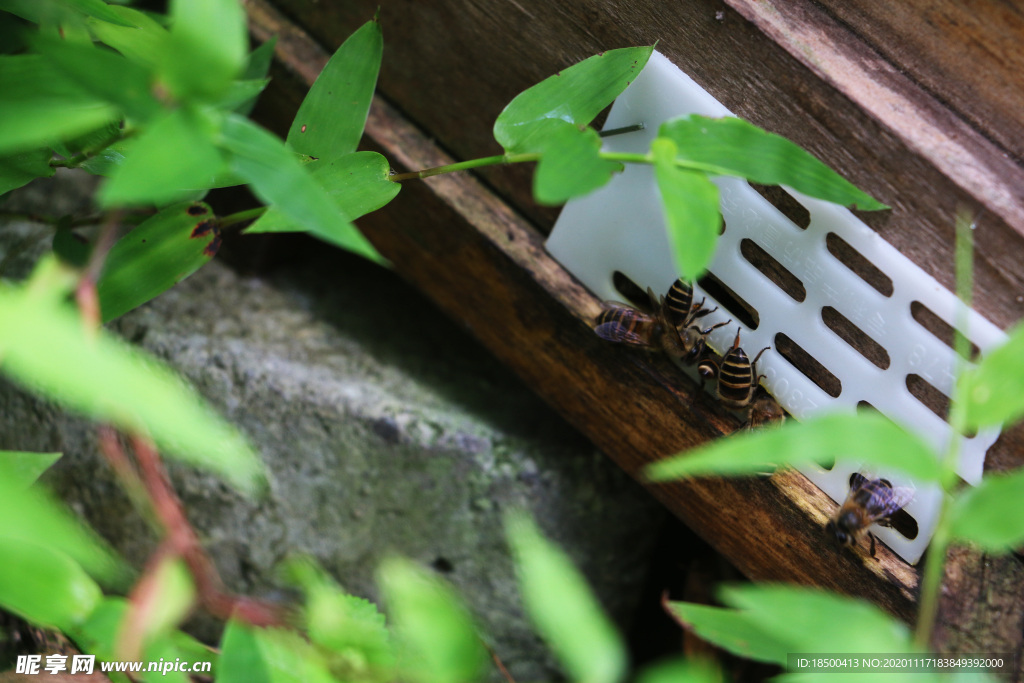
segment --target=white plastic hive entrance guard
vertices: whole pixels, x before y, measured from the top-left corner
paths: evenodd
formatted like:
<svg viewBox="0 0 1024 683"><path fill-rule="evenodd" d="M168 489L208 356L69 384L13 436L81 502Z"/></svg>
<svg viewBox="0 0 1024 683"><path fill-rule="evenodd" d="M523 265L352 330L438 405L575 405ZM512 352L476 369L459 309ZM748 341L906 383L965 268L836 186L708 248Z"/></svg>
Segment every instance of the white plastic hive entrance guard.
<svg viewBox="0 0 1024 683"><path fill-rule="evenodd" d="M742 345L751 357L762 347L772 346L757 365L765 387L793 417L800 421L823 411L854 411L861 400L928 441L942 453L952 429L908 390L907 377L915 374L948 396L951 391L954 352L911 317L911 302L919 302L952 326L957 301L955 296L878 236L847 209L788 190L810 213L810 226L802 230L741 178L713 178L720 191L725 228L709 271L759 314L756 330L742 326ZM652 167L630 164L604 188L565 206L546 245L551 254L600 297L609 300L623 300L612 281L617 270L642 287L664 294L679 275L672 260ZM732 116L727 109L657 51L642 72L614 104L605 126L607 130L644 123L645 130L605 139L605 151L646 153L662 121L693 113L714 117ZM897 472L864 470L865 474L887 477L895 486L915 486L915 498L905 509L918 524L918 535L911 540L894 529L873 526L870 531L907 561L917 563L934 531L940 489L933 484L916 484ZM824 307L832 307L887 351L890 364L883 371L829 328L822 319ZM786 335L841 381L839 396L832 397L775 350L778 333ZM880 293L831 254L825 243L829 232L840 237L893 281L891 296ZM751 240L780 263L806 287L806 298L798 303L747 260L740 250L743 240ZM800 470L838 503L846 499L851 473L861 470L861 462L839 462L829 472L813 464ZM986 452L1000 431L988 429L963 442L959 474L972 485L980 480ZM998 328L971 310L967 337L984 353L1006 338ZM730 346L739 324L735 322L714 332L707 341L720 354ZM722 307L705 319L709 325L734 317ZM695 284L695 298L707 295ZM719 303L709 296L709 308Z"/></svg>

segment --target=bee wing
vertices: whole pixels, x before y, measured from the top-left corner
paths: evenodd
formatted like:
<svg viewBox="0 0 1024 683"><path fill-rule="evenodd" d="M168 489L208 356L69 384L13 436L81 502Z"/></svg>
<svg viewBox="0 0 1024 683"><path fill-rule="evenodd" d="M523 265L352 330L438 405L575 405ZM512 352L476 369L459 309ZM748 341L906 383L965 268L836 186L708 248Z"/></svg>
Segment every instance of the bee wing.
<svg viewBox="0 0 1024 683"><path fill-rule="evenodd" d="M859 473L855 473L851 475L850 484L850 493L856 492L864 486L868 481L868 479Z"/></svg>
<svg viewBox="0 0 1024 683"><path fill-rule="evenodd" d="M621 323L612 321L603 323L594 327L594 332L601 338L612 342L643 346L651 346L641 335L637 334Z"/></svg>
<svg viewBox="0 0 1024 683"><path fill-rule="evenodd" d="M874 492L866 508L867 515L873 523L887 518L912 501L916 490L908 487L889 488L885 487Z"/></svg>

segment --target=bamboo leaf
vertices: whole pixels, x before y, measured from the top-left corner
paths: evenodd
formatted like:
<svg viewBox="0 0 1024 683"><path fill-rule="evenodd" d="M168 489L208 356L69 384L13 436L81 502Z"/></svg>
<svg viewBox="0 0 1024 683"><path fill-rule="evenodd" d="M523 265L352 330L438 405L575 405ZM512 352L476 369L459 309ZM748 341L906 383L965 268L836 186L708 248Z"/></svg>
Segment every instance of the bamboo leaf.
<svg viewBox="0 0 1024 683"><path fill-rule="evenodd" d="M107 183L100 190L100 201L105 206L133 204L162 203L178 200L183 189L201 188L207 186L225 167L225 162L214 143L215 125L198 111L187 107L182 107L156 120L130 147L130 152Z"/></svg>
<svg viewBox="0 0 1024 683"><path fill-rule="evenodd" d="M271 79L254 79L252 80L237 80L232 82L223 97L217 104L218 108L239 112L242 106L248 104L255 104L257 98L269 83Z"/></svg>
<svg viewBox="0 0 1024 683"><path fill-rule="evenodd" d="M423 683L462 683L478 680L487 661L483 647L468 613L449 586L406 560L390 559L381 565L378 580L385 595L388 610L393 620L393 628L402 650L403 679L410 679Z"/></svg>
<svg viewBox="0 0 1024 683"><path fill-rule="evenodd" d="M311 174L313 179L333 200L341 215L349 221L378 209L390 202L400 192L401 184L389 180L390 165L383 156L375 152L364 151L345 155L317 167ZM271 207L264 215L243 232L247 233L303 231L302 226L293 221L279 208Z"/></svg>
<svg viewBox="0 0 1024 683"><path fill-rule="evenodd" d="M263 483L262 464L236 430L226 423L169 369L101 329L95 339L90 338L76 312L47 290L40 293L31 279L26 287L0 289L0 354L3 372L26 387L60 404L131 433L148 434L167 455L215 470L245 492L255 492ZM41 267L52 265L48 260Z"/></svg>
<svg viewBox="0 0 1024 683"><path fill-rule="evenodd" d="M0 574L0 605L36 624L64 629L84 621L103 599L101 588L71 558L55 549L29 541L0 535L0 554L3 558L3 570Z"/></svg>
<svg viewBox="0 0 1024 683"><path fill-rule="evenodd" d="M56 0L61 4L67 7L77 10L90 17L122 27L134 28L137 26L128 17L116 11L116 8L110 6L101 0Z"/></svg>
<svg viewBox="0 0 1024 683"><path fill-rule="evenodd" d="M217 683L335 683L319 653L296 632L282 629L257 629L232 619L228 623L223 636L219 660Z"/></svg>
<svg viewBox="0 0 1024 683"><path fill-rule="evenodd" d="M967 422L973 427L983 427L1013 423L1024 414L1024 325L1018 325L1011 331L1008 339L1003 345L986 355L975 369L964 374L960 381L961 390L958 394L965 397Z"/></svg>
<svg viewBox="0 0 1024 683"><path fill-rule="evenodd" d="M1024 541L1024 515L1020 515L1020 502L1024 497L1024 469L1009 474L987 475L977 487L970 487L957 497L952 510L952 533L954 537L976 543L987 551L996 552L1008 552Z"/></svg>
<svg viewBox="0 0 1024 683"><path fill-rule="evenodd" d="M287 143L292 150L318 158L321 164L355 151L362 135L376 83L382 57L383 39L380 24L372 19L356 31L338 49L319 75L303 101L288 132Z"/></svg>
<svg viewBox="0 0 1024 683"><path fill-rule="evenodd" d="M0 156L0 195L22 186L38 177L52 177L56 170L48 164L53 154L49 150L44 148L7 156Z"/></svg>
<svg viewBox="0 0 1024 683"><path fill-rule="evenodd" d="M16 154L47 146L59 140L91 131L117 119L118 108L89 94L70 83L42 55L17 55L13 56L0 56L0 105L0 155Z"/></svg>
<svg viewBox="0 0 1024 683"><path fill-rule="evenodd" d="M512 513L506 519L506 531L513 554L523 604L537 631L550 647L572 680L590 683L616 683L626 674L626 653L624 645L615 627L605 614L583 577L565 554L543 536L531 518L521 513Z"/></svg>
<svg viewBox="0 0 1024 683"><path fill-rule="evenodd" d="M577 126L561 121L549 121L545 140L537 146L543 154L534 176L533 189L534 196L538 203L549 205L560 205L574 197L583 196L607 184L614 173L624 170L621 164L600 159L601 140L596 131L588 127L582 132Z"/></svg>
<svg viewBox="0 0 1024 683"><path fill-rule="evenodd" d="M722 219L719 207L719 190L702 172L679 169L674 162L676 149L672 140L657 137L652 143L651 150L654 160L655 176L661 197L667 232L677 268L686 279L695 280L705 271L713 256L720 231Z"/></svg>
<svg viewBox="0 0 1024 683"><path fill-rule="evenodd" d="M787 654L793 650L791 644L779 638L777 634L766 631L756 625L742 611L684 602L669 602L667 606L672 615L687 628L704 640L743 658L786 666Z"/></svg>
<svg viewBox="0 0 1024 683"><path fill-rule="evenodd" d="M529 147L529 138L536 133L536 122L558 120L581 126L587 125L632 82L644 67L653 51L653 47L637 47L612 50L593 56L550 77L521 93L508 104L497 119L494 128L495 139L511 154L537 151Z"/></svg>
<svg viewBox="0 0 1024 683"><path fill-rule="evenodd" d="M220 235L215 216L209 206L200 202L187 202L168 207L142 223L115 243L105 261L104 269L97 285L103 323L108 322L154 298L190 275L211 260L220 245Z"/></svg>
<svg viewBox="0 0 1024 683"><path fill-rule="evenodd" d="M61 457L63 453L44 453L13 451L0 451L0 462L4 463L3 469L4 475L11 478L12 483L27 488L32 484Z"/></svg>
<svg viewBox="0 0 1024 683"><path fill-rule="evenodd" d="M769 133L741 119L730 117L714 119L698 115L692 115L662 123L658 136L671 139L678 146L677 159L698 165L699 169L713 174L739 176L757 183L772 185L787 185L809 196L865 210L879 210L889 208L857 188L812 155L783 137Z"/></svg>
<svg viewBox="0 0 1024 683"><path fill-rule="evenodd" d="M224 128L223 146L233 154L232 167L237 174L248 181L261 199L277 208L287 217L315 236L381 263L386 263L376 250L338 210L331 198L312 178L289 150L274 136L242 117L231 115Z"/></svg>
<svg viewBox="0 0 1024 683"><path fill-rule="evenodd" d="M148 15L128 7L109 6L110 11L118 15L125 21L134 24L135 29L91 18L87 20L88 27L97 38L134 62L148 68L153 68L157 65L166 49L170 36L167 30Z"/></svg>
<svg viewBox="0 0 1024 683"><path fill-rule="evenodd" d="M172 0L170 11L172 21L170 34L165 53L159 61L160 74L172 92L183 100L217 100L241 72L246 58L248 39L244 12L238 0Z"/></svg>
<svg viewBox="0 0 1024 683"><path fill-rule="evenodd" d="M898 469L920 481L937 481L940 477L940 464L928 445L915 436L903 430L880 414L849 415L845 414L832 414L801 423L790 421L778 429L735 435L649 465L644 472L651 482L698 476L740 476L753 474L785 464L792 465L813 462L824 464L841 459Z"/></svg>
<svg viewBox="0 0 1024 683"><path fill-rule="evenodd" d="M679 658L657 663L648 667L642 671L636 679L637 683L725 683L722 674L711 665L700 661L690 661Z"/></svg>
<svg viewBox="0 0 1024 683"><path fill-rule="evenodd" d="M273 36L249 54L241 78L245 80L268 80L267 77L277 41L277 36ZM235 107L233 111L247 117L257 102L259 93L257 92L248 100L242 102Z"/></svg>

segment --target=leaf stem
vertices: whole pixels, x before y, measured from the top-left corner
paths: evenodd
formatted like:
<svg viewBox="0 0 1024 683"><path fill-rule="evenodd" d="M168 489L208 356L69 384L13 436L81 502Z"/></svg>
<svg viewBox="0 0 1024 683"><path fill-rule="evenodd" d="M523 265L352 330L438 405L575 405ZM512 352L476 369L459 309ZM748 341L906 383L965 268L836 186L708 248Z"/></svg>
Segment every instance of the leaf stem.
<svg viewBox="0 0 1024 683"><path fill-rule="evenodd" d="M411 172L393 175L388 178L393 182L399 182L411 179L420 179L452 172L487 166L534 161L538 161L541 155L537 153L529 154L510 154L487 157Z"/></svg>
<svg viewBox="0 0 1024 683"><path fill-rule="evenodd" d="M220 229L224 229L235 225L241 223L259 218L267 211L268 207L264 206L248 210L238 212L219 218L217 224Z"/></svg>

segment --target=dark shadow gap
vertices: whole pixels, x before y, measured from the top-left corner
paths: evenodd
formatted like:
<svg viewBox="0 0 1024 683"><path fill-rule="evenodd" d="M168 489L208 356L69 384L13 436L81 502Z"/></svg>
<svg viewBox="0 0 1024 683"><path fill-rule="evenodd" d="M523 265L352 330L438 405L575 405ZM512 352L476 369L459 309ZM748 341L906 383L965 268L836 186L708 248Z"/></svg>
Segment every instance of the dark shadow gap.
<svg viewBox="0 0 1024 683"><path fill-rule="evenodd" d="M613 273L613 285L618 292L625 298L625 302L645 311L650 310L650 301L646 292L638 285L618 270Z"/></svg>
<svg viewBox="0 0 1024 683"><path fill-rule="evenodd" d="M744 257L748 261L784 292L797 302L803 302L806 298L806 290L801 281L773 257L752 240L745 237L741 242L741 253Z"/></svg>
<svg viewBox="0 0 1024 683"><path fill-rule="evenodd" d="M807 229L810 223L810 211L781 187L748 183L750 186L801 229Z"/></svg>
<svg viewBox="0 0 1024 683"><path fill-rule="evenodd" d="M878 343L831 306L825 306L821 312L822 320L829 328L867 359L882 370L888 369L890 365L890 358L885 348Z"/></svg>
<svg viewBox="0 0 1024 683"><path fill-rule="evenodd" d="M911 374L906 377L906 385L911 394L927 407L936 415L948 423L948 418L951 401L949 397L918 374ZM967 438L972 438L976 435L976 431L969 431L963 435Z"/></svg>
<svg viewBox="0 0 1024 683"><path fill-rule="evenodd" d="M891 298L893 291L893 284L891 279L866 258L835 233L829 232L826 237L826 245L830 253L853 272L883 295Z"/></svg>
<svg viewBox="0 0 1024 683"><path fill-rule="evenodd" d="M737 320L747 327L752 330L757 329L759 322L759 315L757 311L720 280L712 272L708 272L698 280L698 284L706 293L712 297Z"/></svg>
<svg viewBox="0 0 1024 683"><path fill-rule="evenodd" d="M830 396L834 398L839 396L842 390L841 381L818 361L809 354L786 335L779 332L774 338L775 350Z"/></svg>
<svg viewBox="0 0 1024 683"><path fill-rule="evenodd" d="M954 342L955 328L943 320L935 313L919 301L912 301L911 306L911 314L913 319L938 339L951 348L954 348ZM970 354L968 360L976 362L980 353L980 348L970 341Z"/></svg>

